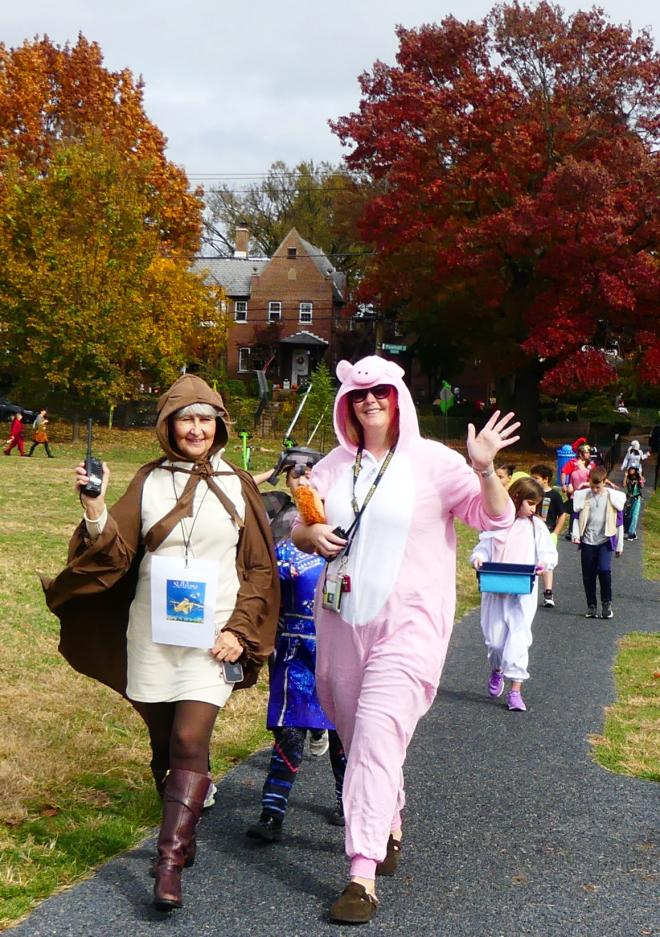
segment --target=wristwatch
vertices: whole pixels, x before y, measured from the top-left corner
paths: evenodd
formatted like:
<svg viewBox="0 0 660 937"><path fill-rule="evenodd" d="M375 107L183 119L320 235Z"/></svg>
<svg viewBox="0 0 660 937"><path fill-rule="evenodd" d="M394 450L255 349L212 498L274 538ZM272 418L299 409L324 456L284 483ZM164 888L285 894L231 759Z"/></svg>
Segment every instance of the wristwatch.
<svg viewBox="0 0 660 937"><path fill-rule="evenodd" d="M485 479L488 478L495 473L495 469L492 464L490 467L484 470L480 470L474 469L475 472Z"/></svg>

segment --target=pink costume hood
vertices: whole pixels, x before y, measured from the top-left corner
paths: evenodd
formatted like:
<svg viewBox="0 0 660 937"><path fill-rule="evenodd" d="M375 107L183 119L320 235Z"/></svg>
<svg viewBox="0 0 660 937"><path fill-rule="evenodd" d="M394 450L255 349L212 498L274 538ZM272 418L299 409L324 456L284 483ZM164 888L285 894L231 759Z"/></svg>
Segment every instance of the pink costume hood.
<svg viewBox="0 0 660 937"><path fill-rule="evenodd" d="M354 455L357 447L346 436L346 412L349 405L348 393L353 390L371 387L381 384L389 384L396 388L398 397L399 419L399 446L404 446L420 438L419 427L415 407L410 392L403 380L404 370L396 363L377 356L368 356L353 364L345 360L339 362L336 369L337 376L342 383L336 397L334 407L334 426L337 437L343 449Z"/></svg>

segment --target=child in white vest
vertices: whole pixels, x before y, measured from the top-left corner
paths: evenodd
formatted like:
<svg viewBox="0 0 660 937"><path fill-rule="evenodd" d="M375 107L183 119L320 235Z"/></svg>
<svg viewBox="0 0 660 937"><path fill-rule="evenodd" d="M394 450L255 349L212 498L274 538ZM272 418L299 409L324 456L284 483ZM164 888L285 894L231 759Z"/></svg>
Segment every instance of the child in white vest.
<svg viewBox="0 0 660 937"><path fill-rule="evenodd" d="M580 546L580 553L583 583L587 602L586 618L598 618L596 586L599 582L603 620L613 618L611 564L613 552L618 558L622 554L624 537L623 512L626 497L625 492L606 486L607 472L603 467L595 467L590 474L588 487L583 487L574 493L571 527L572 541Z"/></svg>

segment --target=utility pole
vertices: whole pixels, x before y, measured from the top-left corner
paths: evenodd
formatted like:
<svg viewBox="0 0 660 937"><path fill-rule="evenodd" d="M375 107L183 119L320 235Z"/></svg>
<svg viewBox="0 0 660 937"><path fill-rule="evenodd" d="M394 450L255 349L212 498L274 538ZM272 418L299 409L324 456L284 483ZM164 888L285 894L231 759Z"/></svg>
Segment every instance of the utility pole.
<svg viewBox="0 0 660 937"><path fill-rule="evenodd" d="M374 351L375 355L382 355L382 350L384 335L384 320L382 314L376 314L374 321L374 329L375 347Z"/></svg>

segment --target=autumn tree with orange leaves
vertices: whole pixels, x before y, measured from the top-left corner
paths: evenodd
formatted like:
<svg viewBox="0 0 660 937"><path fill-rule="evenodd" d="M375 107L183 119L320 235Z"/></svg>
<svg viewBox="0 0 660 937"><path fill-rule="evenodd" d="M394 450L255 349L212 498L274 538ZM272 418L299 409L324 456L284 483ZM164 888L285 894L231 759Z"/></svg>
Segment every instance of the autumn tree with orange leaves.
<svg viewBox="0 0 660 937"><path fill-rule="evenodd" d="M643 382L660 384L658 217L660 58L647 31L635 36L629 26L613 25L599 9L567 16L560 7L544 2L532 7L517 3L496 6L482 22L462 22L450 16L437 25L398 30L399 50L393 67L379 62L360 78L362 97L358 112L337 120L333 129L352 151L345 161L377 186L360 221L361 235L376 248L376 257L362 288L365 298L375 299L420 337L418 345L428 359L479 360L485 379L498 380L498 402L514 405L534 435L539 387L559 396L574 387L603 387L617 381L617 372L602 346L617 341L625 366Z"/></svg>
<svg viewBox="0 0 660 937"><path fill-rule="evenodd" d="M218 303L222 298L188 270L199 243L202 207L200 192L191 192L184 172L165 158L165 137L144 113L142 87L127 70L112 73L104 67L100 47L80 36L75 46L57 47L47 37L10 50L0 45L0 312L3 371L15 380L16 391L79 412L133 397L146 371L158 383L173 380L181 366L218 356L226 339L226 327Z"/></svg>

